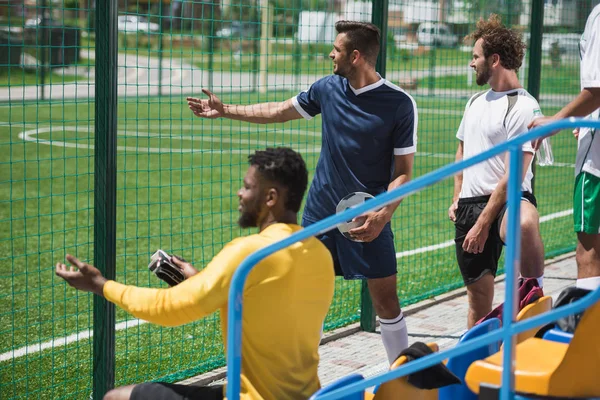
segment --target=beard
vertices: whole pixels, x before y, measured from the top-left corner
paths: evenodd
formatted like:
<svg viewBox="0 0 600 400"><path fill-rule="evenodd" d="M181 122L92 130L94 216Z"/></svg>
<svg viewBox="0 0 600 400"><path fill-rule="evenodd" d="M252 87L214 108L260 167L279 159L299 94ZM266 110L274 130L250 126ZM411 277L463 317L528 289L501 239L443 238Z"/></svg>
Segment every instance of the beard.
<svg viewBox="0 0 600 400"><path fill-rule="evenodd" d="M346 78L350 78L348 77L352 75L352 66L350 63L349 59L345 59L340 62L336 63L337 69L334 69L334 74Z"/></svg>
<svg viewBox="0 0 600 400"><path fill-rule="evenodd" d="M480 71L476 71L476 81L477 85L482 86L486 84L487 84L491 77L491 74L489 66L486 61L482 66Z"/></svg>
<svg viewBox="0 0 600 400"><path fill-rule="evenodd" d="M238 225L242 228L249 228L256 227L258 224L258 213L254 212L243 211L240 216L238 220Z"/></svg>

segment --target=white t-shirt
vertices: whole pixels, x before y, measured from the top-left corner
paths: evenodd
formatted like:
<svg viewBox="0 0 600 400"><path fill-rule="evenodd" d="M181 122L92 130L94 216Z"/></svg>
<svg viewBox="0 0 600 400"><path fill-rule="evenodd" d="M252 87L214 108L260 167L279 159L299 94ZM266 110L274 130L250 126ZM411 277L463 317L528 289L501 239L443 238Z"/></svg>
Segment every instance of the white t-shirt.
<svg viewBox="0 0 600 400"><path fill-rule="evenodd" d="M581 60L580 69L581 89L590 88L596 88L600 87L600 5L597 5L592 11L587 21L584 32L580 41L580 52ZM588 128L581 128L578 140L578 149L576 161L575 175L577 175L582 171L590 173L596 176L600 177L600 137L600 130L596 130L596 134L592 135L592 131ZM587 118L599 120L600 108L590 114Z"/></svg>
<svg viewBox="0 0 600 400"><path fill-rule="evenodd" d="M527 126L534 116L541 115L540 105L525 89L520 88L504 92L496 92L491 89L483 93L479 93L472 97L468 102L459 128L456 137L463 142L463 158L467 159L515 137L528 132ZM466 198L478 196L491 195L500 180L505 174L506 170L504 154L489 159L463 171L463 182L459 198ZM530 164L522 186L522 190L531 192L531 180L533 176ZM524 152L535 153L533 148L529 142L522 146Z"/></svg>

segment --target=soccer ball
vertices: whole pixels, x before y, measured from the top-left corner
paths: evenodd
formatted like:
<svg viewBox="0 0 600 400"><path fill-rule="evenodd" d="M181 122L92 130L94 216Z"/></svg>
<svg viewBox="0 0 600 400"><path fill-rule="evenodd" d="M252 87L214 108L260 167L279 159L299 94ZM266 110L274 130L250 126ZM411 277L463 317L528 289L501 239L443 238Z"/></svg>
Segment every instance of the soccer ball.
<svg viewBox="0 0 600 400"><path fill-rule="evenodd" d="M358 206L362 204L366 201L375 197L370 194L363 192L354 192L347 195L341 199L336 208L336 215L344 211L349 208L353 208ZM362 225L361 221L353 221L351 220L337 225L338 229L343 236L350 240L358 242L363 242L352 238L348 231Z"/></svg>

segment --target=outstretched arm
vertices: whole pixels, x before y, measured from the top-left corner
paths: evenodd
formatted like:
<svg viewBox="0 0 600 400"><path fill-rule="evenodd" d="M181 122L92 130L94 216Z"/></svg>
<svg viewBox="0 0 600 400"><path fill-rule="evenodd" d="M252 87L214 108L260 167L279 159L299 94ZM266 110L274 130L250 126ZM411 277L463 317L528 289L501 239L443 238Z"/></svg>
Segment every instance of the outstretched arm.
<svg viewBox="0 0 600 400"><path fill-rule="evenodd" d="M68 267L60 262L56 264L56 275L64 279L70 285L79 290L91 292L105 298L136 317L163 326L177 326L197 320L211 313L225 303L227 294L227 286L222 284L224 278L228 277L220 272L228 267L218 261L213 267L208 266L205 270L199 273L189 264L174 258L174 262L181 268L188 279L169 289L142 288L118 283L104 278L99 270L93 266L83 262L68 254L67 259L72 266ZM224 290L218 289L225 286ZM226 258L221 255L220 259Z"/></svg>
<svg viewBox="0 0 600 400"><path fill-rule="evenodd" d="M263 124L272 123L281 123L302 118L302 116L296 109L293 104L291 99L281 102L275 102L261 103L249 105L235 105L223 104L221 100L213 93L206 89L202 89L203 93L207 95L209 99L202 99L190 97L186 98L190 109L197 117L206 118L225 118L253 123Z"/></svg>
<svg viewBox="0 0 600 400"><path fill-rule="evenodd" d="M562 109L553 116L537 118L531 121L528 126L529 129L544 125L562 119L570 117L583 117L590 114L600 107L600 88L586 88L581 91L579 95Z"/></svg>

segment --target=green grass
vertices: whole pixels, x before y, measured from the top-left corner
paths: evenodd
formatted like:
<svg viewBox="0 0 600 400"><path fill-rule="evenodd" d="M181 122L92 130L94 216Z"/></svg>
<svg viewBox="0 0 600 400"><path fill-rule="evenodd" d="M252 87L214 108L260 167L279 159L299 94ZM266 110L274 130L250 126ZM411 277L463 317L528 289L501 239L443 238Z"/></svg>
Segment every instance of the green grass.
<svg viewBox="0 0 600 400"><path fill-rule="evenodd" d="M201 268L231 239L246 233L237 228L236 193L247 165L246 155L254 149L279 144L292 146L303 153L310 171L314 171L320 143L320 119L294 121L284 125L260 126L225 120L201 120L193 118L180 97L120 98L119 109L117 220L117 280L134 285L157 287L162 285L146 270L149 255L158 247L180 254ZM5 228L0 233L0 336L4 338L0 353L84 331L92 326L92 296L74 291L53 275L54 264L69 252L87 260L93 260L93 122L94 104L83 101L8 104L0 108L0 147L5 155L0 162L0 220ZM171 381L224 364L218 318L213 316L181 328L160 328L147 324L117 332L117 385L168 377ZM87 398L91 390L91 340L87 339L0 363L0 398ZM392 221L398 253L452 240L454 228L446 216L452 195L452 180L448 179L405 199ZM467 99L452 97L416 97L419 109L419 155L414 166L417 177L452 162L456 148L455 134ZM451 246L439 250L399 258L398 291L404 306L462 285ZM571 208L572 167L539 167L535 186L542 216ZM327 330L359 319L360 282L337 281L335 299L326 322ZM541 224L547 253L567 248L575 243L570 216ZM293 92L271 92L267 93L221 94L224 102L243 103L288 99ZM573 163L576 144L568 134L552 138L556 163ZM117 321L132 319L121 311L117 311ZM18 137L23 132L31 141Z"/></svg>
<svg viewBox="0 0 600 400"><path fill-rule="evenodd" d="M579 78L579 65L575 64L563 63L561 66L555 69L545 65L542 71L540 89L540 93L545 94L577 95L580 91ZM471 86L468 85L468 78L466 73L462 74L455 74L438 77L428 77L417 80L418 87L429 87L430 84L437 89L455 89L479 91L475 81L475 76L473 72Z"/></svg>
<svg viewBox="0 0 600 400"><path fill-rule="evenodd" d="M18 68L12 68L9 70L4 69L0 70L0 87L5 86L11 86L34 85L41 84L41 74L34 71L28 71ZM45 77L45 84L60 84L73 82L88 78L75 75L64 75L48 71Z"/></svg>

